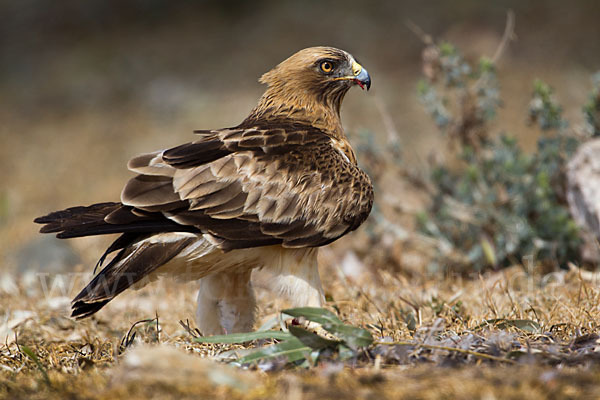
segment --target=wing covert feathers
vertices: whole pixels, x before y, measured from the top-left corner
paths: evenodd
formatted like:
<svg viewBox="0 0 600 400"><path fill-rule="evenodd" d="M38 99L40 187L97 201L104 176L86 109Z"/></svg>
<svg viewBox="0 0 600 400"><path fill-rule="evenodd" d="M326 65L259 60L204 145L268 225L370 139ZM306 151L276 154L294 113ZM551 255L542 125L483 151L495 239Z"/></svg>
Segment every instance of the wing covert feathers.
<svg viewBox="0 0 600 400"><path fill-rule="evenodd" d="M359 226L370 212L373 196L371 183L367 175L343 153L327 135L312 126L293 123L267 121L247 126L216 131L202 131L200 140L164 151L142 155L133 159L129 164L130 169L140 174L129 181L122 193L122 203L143 211L159 212L178 224L194 227L219 239L221 248L225 250L279 243L286 247L307 247L327 244Z"/></svg>

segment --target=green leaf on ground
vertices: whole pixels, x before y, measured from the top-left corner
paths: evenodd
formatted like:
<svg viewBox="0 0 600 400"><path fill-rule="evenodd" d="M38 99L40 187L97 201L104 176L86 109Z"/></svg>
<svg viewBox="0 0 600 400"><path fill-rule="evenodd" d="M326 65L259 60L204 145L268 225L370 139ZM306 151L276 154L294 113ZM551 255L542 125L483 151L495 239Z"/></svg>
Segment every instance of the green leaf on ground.
<svg viewBox="0 0 600 400"><path fill-rule="evenodd" d="M50 387L51 383L49 377L45 368L40 361L32 349L31 349L27 346L23 345L19 346L19 347L21 351L22 352L35 363L37 367L43 375L45 383Z"/></svg>
<svg viewBox="0 0 600 400"><path fill-rule="evenodd" d="M267 359L285 356L290 363L306 358L312 349L297 338L293 337L285 341L263 348L244 357L238 361L242 364L246 364L256 362L263 359Z"/></svg>
<svg viewBox="0 0 600 400"><path fill-rule="evenodd" d="M340 341L327 339L313 332L307 330L303 328L296 326L290 326L289 329L290 333L297 338L303 343L311 348L316 350L320 350L329 347L334 347L340 344Z"/></svg>
<svg viewBox="0 0 600 400"><path fill-rule="evenodd" d="M370 345L373 341L372 336L369 331L365 329L344 324L337 316L330 311L322 308L305 307L285 310L284 313L296 317L303 317L312 322L318 322L326 330L346 343L349 347L356 348Z"/></svg>
<svg viewBox="0 0 600 400"><path fill-rule="evenodd" d="M300 307L298 308L288 309L281 311L285 314L290 315L294 317L303 317L310 321L319 323L320 324L332 323L333 324L342 324L341 320L332 312L328 310L323 308L309 307Z"/></svg>

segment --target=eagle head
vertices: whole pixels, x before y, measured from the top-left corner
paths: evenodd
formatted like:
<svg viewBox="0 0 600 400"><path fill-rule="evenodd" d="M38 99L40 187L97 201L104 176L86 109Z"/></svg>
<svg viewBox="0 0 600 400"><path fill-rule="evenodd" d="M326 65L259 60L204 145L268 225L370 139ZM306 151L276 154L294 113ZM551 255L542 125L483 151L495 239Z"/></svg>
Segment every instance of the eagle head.
<svg viewBox="0 0 600 400"><path fill-rule="evenodd" d="M294 54L263 75L259 81L268 86L253 114L263 116L286 116L310 121L321 125L325 124L338 125L341 102L350 87L357 85L363 89L369 89L371 85L371 79L366 69L359 64L351 54L339 49L321 46L303 49ZM324 115L326 121L321 121ZM332 129L338 128L331 125Z"/></svg>
<svg viewBox="0 0 600 400"><path fill-rule="evenodd" d="M312 47L301 50L294 54L261 77L260 82L272 86L280 87L288 85L324 94L341 90L347 91L354 83L368 90L371 84L371 79L366 69L357 62L352 55L342 50L331 47Z"/></svg>

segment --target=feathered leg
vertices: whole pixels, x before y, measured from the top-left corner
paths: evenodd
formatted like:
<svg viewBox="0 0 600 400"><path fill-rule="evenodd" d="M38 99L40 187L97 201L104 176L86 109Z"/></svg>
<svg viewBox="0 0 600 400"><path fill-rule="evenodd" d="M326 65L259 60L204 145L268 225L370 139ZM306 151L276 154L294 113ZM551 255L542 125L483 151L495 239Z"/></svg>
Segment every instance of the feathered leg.
<svg viewBox="0 0 600 400"><path fill-rule="evenodd" d="M294 307L323 307L325 300L318 269L317 256L318 251L315 247L308 249L282 249L278 261L270 265L265 267L267 273L273 274L269 284L272 290L288 298Z"/></svg>
<svg viewBox="0 0 600 400"><path fill-rule="evenodd" d="M204 335L211 335L227 333L246 332L252 332L256 308L256 302L254 292L250 281L251 269L240 273L222 272L205 277L200 280L200 289L198 295L198 305L196 315L197 323L200 330Z"/></svg>

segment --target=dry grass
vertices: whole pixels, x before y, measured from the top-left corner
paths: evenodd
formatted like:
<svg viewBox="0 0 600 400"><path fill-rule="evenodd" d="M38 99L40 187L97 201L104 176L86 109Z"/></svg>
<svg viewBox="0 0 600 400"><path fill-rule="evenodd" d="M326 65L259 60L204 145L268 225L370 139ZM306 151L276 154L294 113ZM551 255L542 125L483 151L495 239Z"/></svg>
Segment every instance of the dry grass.
<svg viewBox="0 0 600 400"><path fill-rule="evenodd" d="M96 316L88 320L76 322L65 317L68 300L57 287L44 293L40 281L12 286L12 293L5 292L0 300L4 307L3 332L6 342L0 350L0 397L54 398L189 397L236 398L328 398L332 397L385 398L562 398L596 397L600 395L598 362L600 356L597 331L600 318L600 292L593 276L582 276L576 269L545 275L519 266L467 280L458 277L434 278L423 275L404 279L384 270L372 273L367 269L357 279L345 278L339 269L328 261L338 258L326 252L323 256L325 285L332 300L327 304L347 322L368 328L377 340L411 345L375 345L352 365L328 362L310 370L289 369L267 372L254 368L242 370L206 358L216 358L231 346L198 344L177 321L192 318L194 287L167 282L121 296ZM284 305L259 288L260 314L264 322ZM491 319L531 320L540 330L523 330L510 323L486 324ZM141 323L130 329L135 321L154 318L157 313L159 321L159 333L155 322ZM27 346L37 356L40 366L18 347ZM11 287L9 276L5 276L4 287ZM124 344L134 333L135 337L126 349Z"/></svg>

